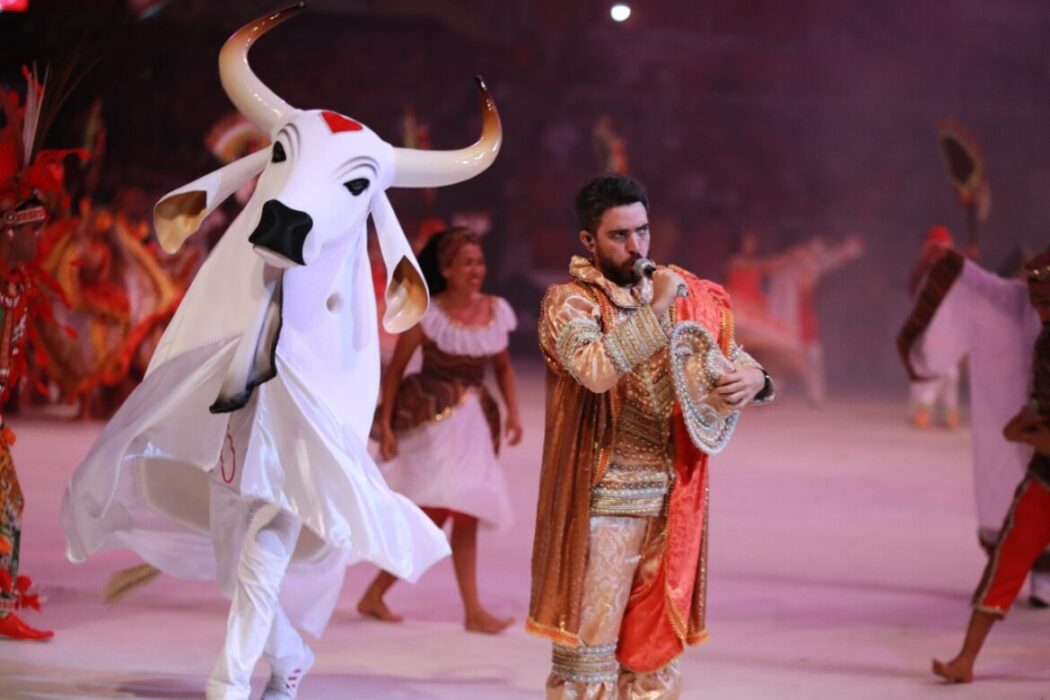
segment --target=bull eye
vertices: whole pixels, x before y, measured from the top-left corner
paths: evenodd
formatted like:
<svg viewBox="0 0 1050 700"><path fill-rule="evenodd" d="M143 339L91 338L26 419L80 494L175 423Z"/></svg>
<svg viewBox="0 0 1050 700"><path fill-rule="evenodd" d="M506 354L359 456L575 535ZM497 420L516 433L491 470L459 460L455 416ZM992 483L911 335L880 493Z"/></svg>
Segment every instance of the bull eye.
<svg viewBox="0 0 1050 700"><path fill-rule="evenodd" d="M287 157L284 148L280 142L276 142L273 147L271 162L274 163L278 163L286 161Z"/></svg>
<svg viewBox="0 0 1050 700"><path fill-rule="evenodd" d="M366 189L367 189L370 183L368 179L364 178L357 178L344 183L344 186L350 191L352 195L357 196L361 194Z"/></svg>

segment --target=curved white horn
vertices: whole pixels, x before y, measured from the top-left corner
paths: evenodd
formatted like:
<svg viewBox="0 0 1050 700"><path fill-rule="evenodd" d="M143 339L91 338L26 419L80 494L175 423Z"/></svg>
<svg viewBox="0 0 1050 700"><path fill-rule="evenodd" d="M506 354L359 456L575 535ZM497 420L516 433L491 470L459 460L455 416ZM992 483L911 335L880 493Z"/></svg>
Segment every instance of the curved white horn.
<svg viewBox="0 0 1050 700"><path fill-rule="evenodd" d="M467 148L448 151L438 151L396 148L396 168L392 186L417 188L446 186L467 180L478 175L490 166L499 152L502 141L502 128L498 112L481 76L476 78L483 119L482 134L478 141Z"/></svg>
<svg viewBox="0 0 1050 700"><path fill-rule="evenodd" d="M306 6L301 2L255 20L239 29L224 43L219 55L219 70L221 83L224 90L237 109L255 125L266 133L271 134L273 130L293 108L268 88L251 70L247 55L250 48L259 37L296 14Z"/></svg>

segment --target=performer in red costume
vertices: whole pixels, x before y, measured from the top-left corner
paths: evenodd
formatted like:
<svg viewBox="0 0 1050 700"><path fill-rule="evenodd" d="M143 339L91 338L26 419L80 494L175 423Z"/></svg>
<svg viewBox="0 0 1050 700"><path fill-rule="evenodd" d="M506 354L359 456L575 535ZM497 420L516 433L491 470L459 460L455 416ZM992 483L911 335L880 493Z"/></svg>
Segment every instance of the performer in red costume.
<svg viewBox="0 0 1050 700"><path fill-rule="evenodd" d="M1032 392L1030 400L1003 429L1004 436L1011 442L1027 444L1035 450L1026 475L1018 487L1014 501L1001 529L999 540L989 560L973 600L973 609L961 652L949 662L933 661L932 672L950 682L965 683L973 681L973 668L978 654L993 624L1004 617L1018 595L1035 560L1050 543L1050 425L1047 421L1050 416L1050 287L1050 250L1027 262L1026 266L1030 302L1042 320L1042 329L1035 343Z"/></svg>
<svg viewBox="0 0 1050 700"><path fill-rule="evenodd" d="M44 275L34 263L40 234L48 218L48 210L43 199L59 205L67 199L63 186L64 176L62 160L70 151L36 151L41 138L36 132L44 96L44 85L27 72L27 93L24 108L15 94L0 90L0 105L7 121L0 133L0 412L26 371L27 319L40 314L50 317L50 304L37 292ZM4 423L0 414L0 580L0 636L26 640L48 640L54 632L34 628L21 619L19 613L27 609L41 610L39 597L31 592L32 580L19 574L21 523L25 503L10 450L15 435Z"/></svg>

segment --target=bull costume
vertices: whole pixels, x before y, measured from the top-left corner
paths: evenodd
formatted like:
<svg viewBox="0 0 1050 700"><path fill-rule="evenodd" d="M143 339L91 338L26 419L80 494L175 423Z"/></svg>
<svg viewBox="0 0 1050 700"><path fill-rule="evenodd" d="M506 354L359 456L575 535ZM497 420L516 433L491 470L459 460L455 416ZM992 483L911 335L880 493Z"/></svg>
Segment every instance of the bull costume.
<svg viewBox="0 0 1050 700"><path fill-rule="evenodd" d="M955 369L965 356L969 356L972 413L973 475L980 545L990 554L1001 534L1000 527L1012 503L1017 482L1024 475L1033 450L1026 444L1004 440L1001 429L1025 401L1030 389L1031 348L1039 332L1039 319L1030 302L1025 281L1000 278L953 250L947 252L930 268L913 310L898 338L898 348L913 381L941 376ZM1050 549L1035 560L1031 582L1033 602L1050 601Z"/></svg>
<svg viewBox="0 0 1050 700"><path fill-rule="evenodd" d="M266 87L250 70L246 52L256 39L300 10L301 4L256 20L232 35L220 52L220 78L230 101L274 143L164 197L154 209L160 245L171 252L196 230L205 216L249 178L261 173L255 192L202 267L161 340L144 379L112 419L70 481L62 508L70 560L81 561L101 549L130 548L159 570L186 578L216 578L231 601L225 645L206 687L209 700L249 697L252 668L264 653L272 670L263 698L292 698L313 657L294 627L319 635L329 620L347 564L366 559L412 582L449 551L444 536L416 506L387 487L365 447L380 376L376 310L366 245L366 217L372 216L388 273L386 328L398 333L414 324L428 307L427 288L384 191L389 187L439 187L471 178L486 169L498 152L502 133L495 108L479 80L484 130L478 143L457 152L415 151L390 147L360 122L331 111L294 109Z"/></svg>
<svg viewBox="0 0 1050 700"><path fill-rule="evenodd" d="M593 260L575 257L570 264L571 281L551 287L543 301L539 322L539 344L548 368L545 437L532 566L532 587L527 630L553 641L552 671L547 684L547 698L678 698L681 689L676 660L686 646L702 642L707 636L705 621L708 479L708 454L719 451L729 438L737 414L705 422L684 392L683 374L708 374L714 357L726 357L746 366L759 366L735 345L729 297L721 287L676 268L689 290L660 318L652 309L653 283L644 277L627 286L612 282ZM706 340L706 352L694 353L682 342L684 329ZM773 387L767 376L755 402L772 400ZM715 430L710 441L696 439L706 428Z"/></svg>

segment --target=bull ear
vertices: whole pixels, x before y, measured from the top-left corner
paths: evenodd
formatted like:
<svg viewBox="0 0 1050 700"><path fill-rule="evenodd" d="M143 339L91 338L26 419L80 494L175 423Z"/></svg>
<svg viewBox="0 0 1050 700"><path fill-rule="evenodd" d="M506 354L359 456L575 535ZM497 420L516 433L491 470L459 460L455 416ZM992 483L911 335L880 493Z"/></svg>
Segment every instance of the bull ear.
<svg viewBox="0 0 1050 700"><path fill-rule="evenodd" d="M161 247L168 253L175 253L185 240L197 230L204 218L233 193L247 180L263 171L270 159L271 153L268 147L231 163L164 196L154 207L154 224Z"/></svg>
<svg viewBox="0 0 1050 700"><path fill-rule="evenodd" d="M391 333L400 333L414 326L427 310L429 303L429 291L415 257L385 193L379 193L373 198L372 215L375 224L381 252L387 272L386 309L383 319L384 328Z"/></svg>

